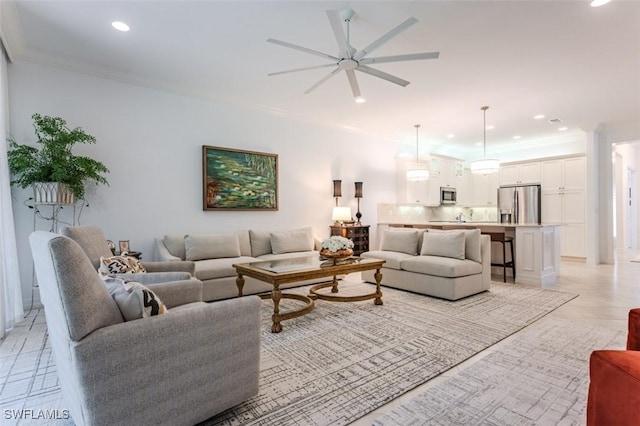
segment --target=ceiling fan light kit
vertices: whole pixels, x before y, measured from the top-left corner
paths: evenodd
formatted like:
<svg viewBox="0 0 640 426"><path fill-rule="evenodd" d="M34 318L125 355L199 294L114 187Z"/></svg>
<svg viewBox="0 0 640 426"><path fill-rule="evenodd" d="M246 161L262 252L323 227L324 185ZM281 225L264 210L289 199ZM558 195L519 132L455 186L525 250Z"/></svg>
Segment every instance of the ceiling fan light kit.
<svg viewBox="0 0 640 426"><path fill-rule="evenodd" d="M373 58L368 55L419 21L412 16L359 51L350 45L349 38L350 21L355 14L350 8L341 11L331 10L326 11L332 30L338 46L338 57L286 42L270 38L266 41L282 46L290 48L331 60L332 63L269 73L269 76L329 67L336 67L330 72L306 90L305 94L310 93L341 71L345 72L356 102L362 103L363 99L356 76L355 71L361 72L393 83L406 88L408 81L371 67L367 64L385 63L416 60L435 59L439 58L439 52L431 52L388 56ZM346 22L346 32L341 23Z"/></svg>
<svg viewBox="0 0 640 426"><path fill-rule="evenodd" d="M500 161L496 159L486 159L486 110L489 109L489 106L484 106L480 108L483 112L483 147L484 152L483 159L471 162L470 167L471 172L475 174L487 174L498 173L500 166Z"/></svg>

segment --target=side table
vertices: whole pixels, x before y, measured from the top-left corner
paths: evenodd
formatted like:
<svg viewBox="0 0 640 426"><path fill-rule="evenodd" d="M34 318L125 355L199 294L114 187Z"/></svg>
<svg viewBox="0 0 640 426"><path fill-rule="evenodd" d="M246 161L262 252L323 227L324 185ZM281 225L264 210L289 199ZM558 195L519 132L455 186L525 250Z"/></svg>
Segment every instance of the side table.
<svg viewBox="0 0 640 426"><path fill-rule="evenodd" d="M343 225L339 226L334 225L330 226L330 236L341 236L350 239L354 244L353 252L355 256L359 256L363 252L369 251L369 225Z"/></svg>

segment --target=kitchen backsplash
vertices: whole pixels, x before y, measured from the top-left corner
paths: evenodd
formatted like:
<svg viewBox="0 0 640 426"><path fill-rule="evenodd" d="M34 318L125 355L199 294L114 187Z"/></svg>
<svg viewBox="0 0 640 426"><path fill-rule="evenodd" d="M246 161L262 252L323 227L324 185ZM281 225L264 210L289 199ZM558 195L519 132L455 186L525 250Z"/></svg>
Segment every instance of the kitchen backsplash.
<svg viewBox="0 0 640 426"><path fill-rule="evenodd" d="M396 223L413 224L434 221L456 221L459 214L463 213L463 220L467 222L497 222L497 211L496 207L464 207L448 206L432 207L416 205L378 204L378 223Z"/></svg>

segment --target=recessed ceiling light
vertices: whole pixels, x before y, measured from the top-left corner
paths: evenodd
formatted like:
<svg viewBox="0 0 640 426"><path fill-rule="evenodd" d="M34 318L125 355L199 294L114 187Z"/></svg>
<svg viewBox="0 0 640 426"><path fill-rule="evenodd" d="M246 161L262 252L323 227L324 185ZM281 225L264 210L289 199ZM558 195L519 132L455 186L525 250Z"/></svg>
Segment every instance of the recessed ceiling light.
<svg viewBox="0 0 640 426"><path fill-rule="evenodd" d="M456 135L452 133L448 133L450 134L447 134L447 138L454 138L455 136Z"/></svg>
<svg viewBox="0 0 640 426"><path fill-rule="evenodd" d="M115 21L111 23L112 27L119 31L126 32L130 30L130 28L126 23L119 21Z"/></svg>
<svg viewBox="0 0 640 426"><path fill-rule="evenodd" d="M569 128L565 127L562 127L558 128L558 131L565 131Z"/></svg>
<svg viewBox="0 0 640 426"><path fill-rule="evenodd" d="M543 114L537 114L539 115L535 115L533 118L537 120L545 118L545 115Z"/></svg>
<svg viewBox="0 0 640 426"><path fill-rule="evenodd" d="M355 98L355 102L358 103L365 103L366 101L365 97L359 96Z"/></svg>
<svg viewBox="0 0 640 426"><path fill-rule="evenodd" d="M593 0L590 5L592 6L590 7L598 7L606 4L610 2L612 0Z"/></svg>
<svg viewBox="0 0 640 426"><path fill-rule="evenodd" d="M486 125L486 130L493 130L495 127L492 125L488 125L487 127Z"/></svg>
<svg viewBox="0 0 640 426"><path fill-rule="evenodd" d="M476 142L475 145L477 146L481 146L484 144L481 142Z"/></svg>
<svg viewBox="0 0 640 426"><path fill-rule="evenodd" d="M513 136L513 139L519 139L522 137L520 135L517 135Z"/></svg>

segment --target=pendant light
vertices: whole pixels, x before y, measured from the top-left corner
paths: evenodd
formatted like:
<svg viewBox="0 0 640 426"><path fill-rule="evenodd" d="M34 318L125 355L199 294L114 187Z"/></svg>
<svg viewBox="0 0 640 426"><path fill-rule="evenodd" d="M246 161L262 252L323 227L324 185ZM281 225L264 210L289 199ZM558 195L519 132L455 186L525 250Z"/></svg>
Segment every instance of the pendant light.
<svg viewBox="0 0 640 426"><path fill-rule="evenodd" d="M413 125L416 129L416 161L415 166L411 169L407 170L406 175L407 180L412 181L421 181L429 179L429 171L426 166L419 162L418 145L418 131L420 127L420 124Z"/></svg>
<svg viewBox="0 0 640 426"><path fill-rule="evenodd" d="M497 173L499 170L500 164L499 160L495 159L486 159L486 111L490 106L482 106L481 109L483 112L483 140L484 152L483 159L471 162L470 167L472 173L479 174L486 174Z"/></svg>

